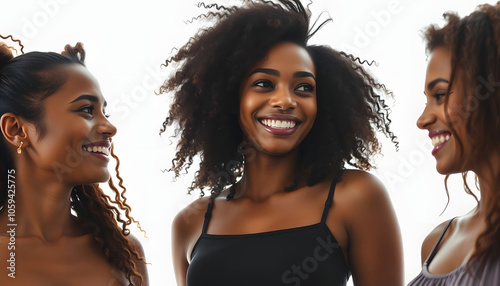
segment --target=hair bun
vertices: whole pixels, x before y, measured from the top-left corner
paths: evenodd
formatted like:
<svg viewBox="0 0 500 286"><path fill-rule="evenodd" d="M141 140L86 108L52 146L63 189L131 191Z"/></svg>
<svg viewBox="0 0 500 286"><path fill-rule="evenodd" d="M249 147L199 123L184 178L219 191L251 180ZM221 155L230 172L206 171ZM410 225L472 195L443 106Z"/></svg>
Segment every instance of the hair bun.
<svg viewBox="0 0 500 286"><path fill-rule="evenodd" d="M72 46L68 44L64 47L64 51L61 52L62 55L65 55L78 60L79 61L83 63L85 60L85 51L81 42L77 42L75 46Z"/></svg>
<svg viewBox="0 0 500 286"><path fill-rule="evenodd" d="M18 51L15 47L9 46L5 43L4 42L0 42L0 69L4 67L7 63L10 60L14 58L12 51L13 50L15 50L17 54L19 52ZM20 48L21 55L22 54L24 54L24 46L19 39L15 39L12 35L4 36L0 34L0 38L7 40L12 40L13 42L17 42Z"/></svg>
<svg viewBox="0 0 500 286"><path fill-rule="evenodd" d="M0 42L0 69L6 65L8 61L12 59L13 57L12 51L10 47L6 44L2 42Z"/></svg>

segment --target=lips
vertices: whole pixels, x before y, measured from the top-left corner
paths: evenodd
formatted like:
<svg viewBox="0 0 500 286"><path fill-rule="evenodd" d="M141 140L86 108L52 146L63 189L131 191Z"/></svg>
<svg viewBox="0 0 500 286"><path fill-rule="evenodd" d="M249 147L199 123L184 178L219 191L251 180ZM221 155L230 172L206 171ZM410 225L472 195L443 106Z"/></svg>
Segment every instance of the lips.
<svg viewBox="0 0 500 286"><path fill-rule="evenodd" d="M297 129L298 125L302 122L295 117L290 115L282 115L278 116L274 115L272 116L266 116L258 118L259 123L264 127L264 129L274 135L283 136L290 135L294 133Z"/></svg>
<svg viewBox="0 0 500 286"><path fill-rule="evenodd" d="M434 130L436 131L431 131L429 132L429 136L432 140L432 144L434 147L432 151L433 155L437 153L451 138L452 136L451 132L442 130Z"/></svg>

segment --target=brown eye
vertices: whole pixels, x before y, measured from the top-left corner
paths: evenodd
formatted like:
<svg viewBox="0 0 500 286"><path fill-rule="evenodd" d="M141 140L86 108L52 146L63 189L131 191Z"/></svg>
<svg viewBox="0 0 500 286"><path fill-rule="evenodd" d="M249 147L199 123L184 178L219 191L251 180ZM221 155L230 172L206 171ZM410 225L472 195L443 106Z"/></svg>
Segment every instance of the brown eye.
<svg viewBox="0 0 500 286"><path fill-rule="evenodd" d="M254 86L264 88L273 88L273 84L268 80L259 80L255 82L251 85Z"/></svg>
<svg viewBox="0 0 500 286"><path fill-rule="evenodd" d="M93 115L94 107L93 105L88 105L90 106L86 106L82 107L76 111L86 113L90 115Z"/></svg>
<svg viewBox="0 0 500 286"><path fill-rule="evenodd" d="M446 94L445 92L438 92L434 94L433 93L433 97L438 101L443 97L447 95Z"/></svg>
<svg viewBox="0 0 500 286"><path fill-rule="evenodd" d="M314 91L314 87L312 85L308 84L303 84L299 86L294 90L298 91L305 92L312 92Z"/></svg>

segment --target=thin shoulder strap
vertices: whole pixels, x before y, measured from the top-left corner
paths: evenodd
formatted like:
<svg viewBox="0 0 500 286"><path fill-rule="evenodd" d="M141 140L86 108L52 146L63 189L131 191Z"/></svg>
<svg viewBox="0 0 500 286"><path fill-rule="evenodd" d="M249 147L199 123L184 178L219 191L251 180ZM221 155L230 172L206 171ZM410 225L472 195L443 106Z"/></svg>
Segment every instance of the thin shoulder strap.
<svg viewBox="0 0 500 286"><path fill-rule="evenodd" d="M341 169L337 174L333 180L331 184L329 192L325 205L321 220L321 223L325 223L328 215L329 210L332 204L334 192L336 187L336 185L343 171L343 169Z"/></svg>
<svg viewBox="0 0 500 286"><path fill-rule="evenodd" d="M433 259L437 252L437 249L446 232L450 226L453 221L456 217L454 217L449 221L443 230L439 238L435 244L429 256L426 260L425 263L430 263Z"/></svg>
<svg viewBox="0 0 500 286"><path fill-rule="evenodd" d="M207 209L207 210L204 217L204 222L202 230L202 234L206 234L207 228L208 228L208 224L210 220L213 206L215 200L214 199L210 199Z"/></svg>

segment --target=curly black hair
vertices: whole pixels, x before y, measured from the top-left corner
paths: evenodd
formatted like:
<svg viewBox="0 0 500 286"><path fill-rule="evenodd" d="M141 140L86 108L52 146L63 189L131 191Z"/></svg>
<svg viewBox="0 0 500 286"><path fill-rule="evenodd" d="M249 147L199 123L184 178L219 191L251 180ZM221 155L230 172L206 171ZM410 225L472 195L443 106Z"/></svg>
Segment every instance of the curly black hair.
<svg viewBox="0 0 500 286"><path fill-rule="evenodd" d="M346 163L355 167L366 170L372 167L371 158L381 147L375 135L376 129L380 130L397 145L396 137L389 129L389 108L377 92L392 94L363 68L359 59L326 46L307 45L308 40L318 30L310 27L310 12L297 0L282 0L257 2L245 1L242 6L199 5L213 10L193 19L204 18L215 19L216 25L203 29L166 61L165 66L176 64L180 67L162 85L160 92L174 92L174 99L168 116L164 122L160 134L175 122L179 125L174 135L180 135L172 169L178 177L181 171L190 167L195 156L201 155L200 167L188 192L198 187L203 197L205 188L211 189L212 198L218 196L224 188L234 185L243 171L243 161L252 153L243 142L243 134L238 123L239 90L244 76L254 64L264 57L270 48L281 42L291 42L305 48L313 60L316 69L317 113L316 120L309 134L300 145L297 178L293 186L283 186L286 191L294 190L298 179L304 179L308 185L314 185L330 174L344 168ZM228 199L234 195L233 187Z"/></svg>
<svg viewBox="0 0 500 286"><path fill-rule="evenodd" d="M444 47L450 49L451 55L452 74L450 76L449 90L455 82L461 82L463 86L463 100L462 113L464 117L466 138L460 138L457 134L455 121L448 112L449 96L445 97L444 107L446 118L453 134L460 146L458 155L462 160L462 170L466 170L466 165L473 163L486 164L491 153L500 151L500 89L497 84L500 80L500 1L493 5L486 4L478 6L477 10L465 17L461 18L454 13L448 12L443 15L447 23L443 28L433 24L427 28L424 35L427 45L427 52L432 53L437 47ZM475 246L475 250L468 264L468 271L472 262L478 262L477 271L483 269L488 262L500 258L500 198L500 174L496 173L494 178L492 195L484 203L487 227L477 240ZM479 201L467 184L467 170L462 173L465 191ZM467 141L469 145L473 147L470 153L464 154L463 141ZM493 170L497 167L487 166ZM447 182L449 174L444 181ZM447 184L446 189L449 198Z"/></svg>

